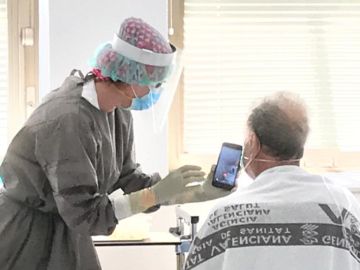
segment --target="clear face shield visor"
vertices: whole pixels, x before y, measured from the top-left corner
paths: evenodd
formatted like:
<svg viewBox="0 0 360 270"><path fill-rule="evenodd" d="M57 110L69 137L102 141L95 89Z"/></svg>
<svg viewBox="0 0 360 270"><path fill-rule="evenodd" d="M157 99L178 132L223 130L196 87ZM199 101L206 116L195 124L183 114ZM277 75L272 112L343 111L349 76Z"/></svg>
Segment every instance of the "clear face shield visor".
<svg viewBox="0 0 360 270"><path fill-rule="evenodd" d="M168 112L175 94L182 68L181 55L174 46L170 44L172 50L171 53L156 53L152 51L136 47L126 42L116 35L111 44L112 50L120 54L128 60L130 59L131 73L123 81L131 85L135 96L129 109L133 110L135 118L146 118L146 122L151 121L153 130L155 133L159 132L163 129L168 118ZM149 90L145 95L139 95L136 90L136 85L143 86L147 86ZM149 118L150 114L151 120Z"/></svg>
<svg viewBox="0 0 360 270"><path fill-rule="evenodd" d="M168 118L168 114L177 89L179 80L181 76L183 65L181 56L182 56L181 51L177 51L176 55L175 55L169 71L169 74L166 79L162 82L148 84L149 92L143 96L135 98L132 103L131 109L135 117L146 119L146 123L147 122L151 121L152 127L154 133L158 133L162 131L166 125Z"/></svg>

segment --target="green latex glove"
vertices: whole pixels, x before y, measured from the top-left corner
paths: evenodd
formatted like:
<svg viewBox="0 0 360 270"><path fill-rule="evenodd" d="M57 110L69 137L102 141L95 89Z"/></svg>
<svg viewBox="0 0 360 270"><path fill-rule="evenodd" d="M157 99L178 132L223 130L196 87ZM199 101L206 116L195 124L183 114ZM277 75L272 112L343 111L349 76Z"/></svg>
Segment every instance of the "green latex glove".
<svg viewBox="0 0 360 270"><path fill-rule="evenodd" d="M165 204L181 194L185 193L188 189L187 185L192 182L205 182L205 177L204 179L205 174L200 167L191 165L186 165L181 167L176 170L169 173L166 177L150 188L154 192L157 204Z"/></svg>
<svg viewBox="0 0 360 270"><path fill-rule="evenodd" d="M194 186L190 186L185 189L183 193L179 193L170 200L168 202L169 205L174 204L179 204L188 203L199 202L216 199L222 197L226 196L230 194L237 189L236 187L231 190L227 190L213 186L212 183L213 178L216 166L217 165L213 165L205 181L198 185Z"/></svg>

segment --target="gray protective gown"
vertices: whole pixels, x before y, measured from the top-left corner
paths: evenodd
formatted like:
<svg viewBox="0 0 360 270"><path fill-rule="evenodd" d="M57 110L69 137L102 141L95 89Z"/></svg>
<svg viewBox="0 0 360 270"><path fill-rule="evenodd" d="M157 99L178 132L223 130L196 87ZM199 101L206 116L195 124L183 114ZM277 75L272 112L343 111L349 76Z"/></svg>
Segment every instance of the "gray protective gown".
<svg viewBox="0 0 360 270"><path fill-rule="evenodd" d="M116 189L121 188L127 193L141 189L151 184L151 178L142 173L132 158L133 134L132 117L129 111L117 109L111 113L101 112L81 97L83 79L71 76L65 80L62 86L49 94L44 103L39 106L13 140L0 169L0 174L4 181L5 191L0 194L0 269L5 270L40 270L44 269L53 270L84 270L101 269L90 235L110 234L118 223L107 195Z"/></svg>

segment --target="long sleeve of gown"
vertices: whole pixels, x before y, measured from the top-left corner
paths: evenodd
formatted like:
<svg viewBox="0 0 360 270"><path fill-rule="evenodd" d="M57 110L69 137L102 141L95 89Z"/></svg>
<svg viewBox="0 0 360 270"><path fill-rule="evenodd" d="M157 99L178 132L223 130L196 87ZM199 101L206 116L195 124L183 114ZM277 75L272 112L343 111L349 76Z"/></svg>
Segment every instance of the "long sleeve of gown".
<svg viewBox="0 0 360 270"><path fill-rule="evenodd" d="M106 193L99 192L98 181L96 171L96 159L98 147L95 137L88 123L82 119L76 114L68 114L63 116L59 120L44 124L44 127L38 129L36 136L36 155L38 160L46 174L51 186L56 205L60 215L69 227L83 233L96 234L110 234L116 226L117 222L112 205Z"/></svg>
<svg viewBox="0 0 360 270"><path fill-rule="evenodd" d="M121 167L122 167L118 182L114 185L113 190L120 188L124 191L125 195L126 194L140 190L144 188L149 187L160 179L160 177L158 174L150 175L144 173L141 169L140 165L135 162L134 142L133 122L131 116L127 123L122 123L125 121L120 117L115 121L120 121L123 130L125 125L127 130L126 134L128 134L126 143L121 142L117 142L120 146L120 144L124 146L124 153L122 162Z"/></svg>

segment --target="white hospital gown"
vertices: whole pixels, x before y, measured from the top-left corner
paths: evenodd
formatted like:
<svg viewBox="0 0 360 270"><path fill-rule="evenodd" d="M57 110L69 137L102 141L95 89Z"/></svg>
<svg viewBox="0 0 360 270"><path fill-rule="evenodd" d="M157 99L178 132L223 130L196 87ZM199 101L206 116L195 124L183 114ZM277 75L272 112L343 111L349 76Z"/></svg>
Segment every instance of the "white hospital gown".
<svg viewBox="0 0 360 270"><path fill-rule="evenodd" d="M203 270L234 270L238 269L253 270L306 270L310 269L323 270L341 270L360 269L360 210L359 203L349 191L320 176L310 174L296 166L280 166L267 170L257 177L253 183L244 189L225 198L213 209L198 234L191 248L185 264L185 270Z"/></svg>

